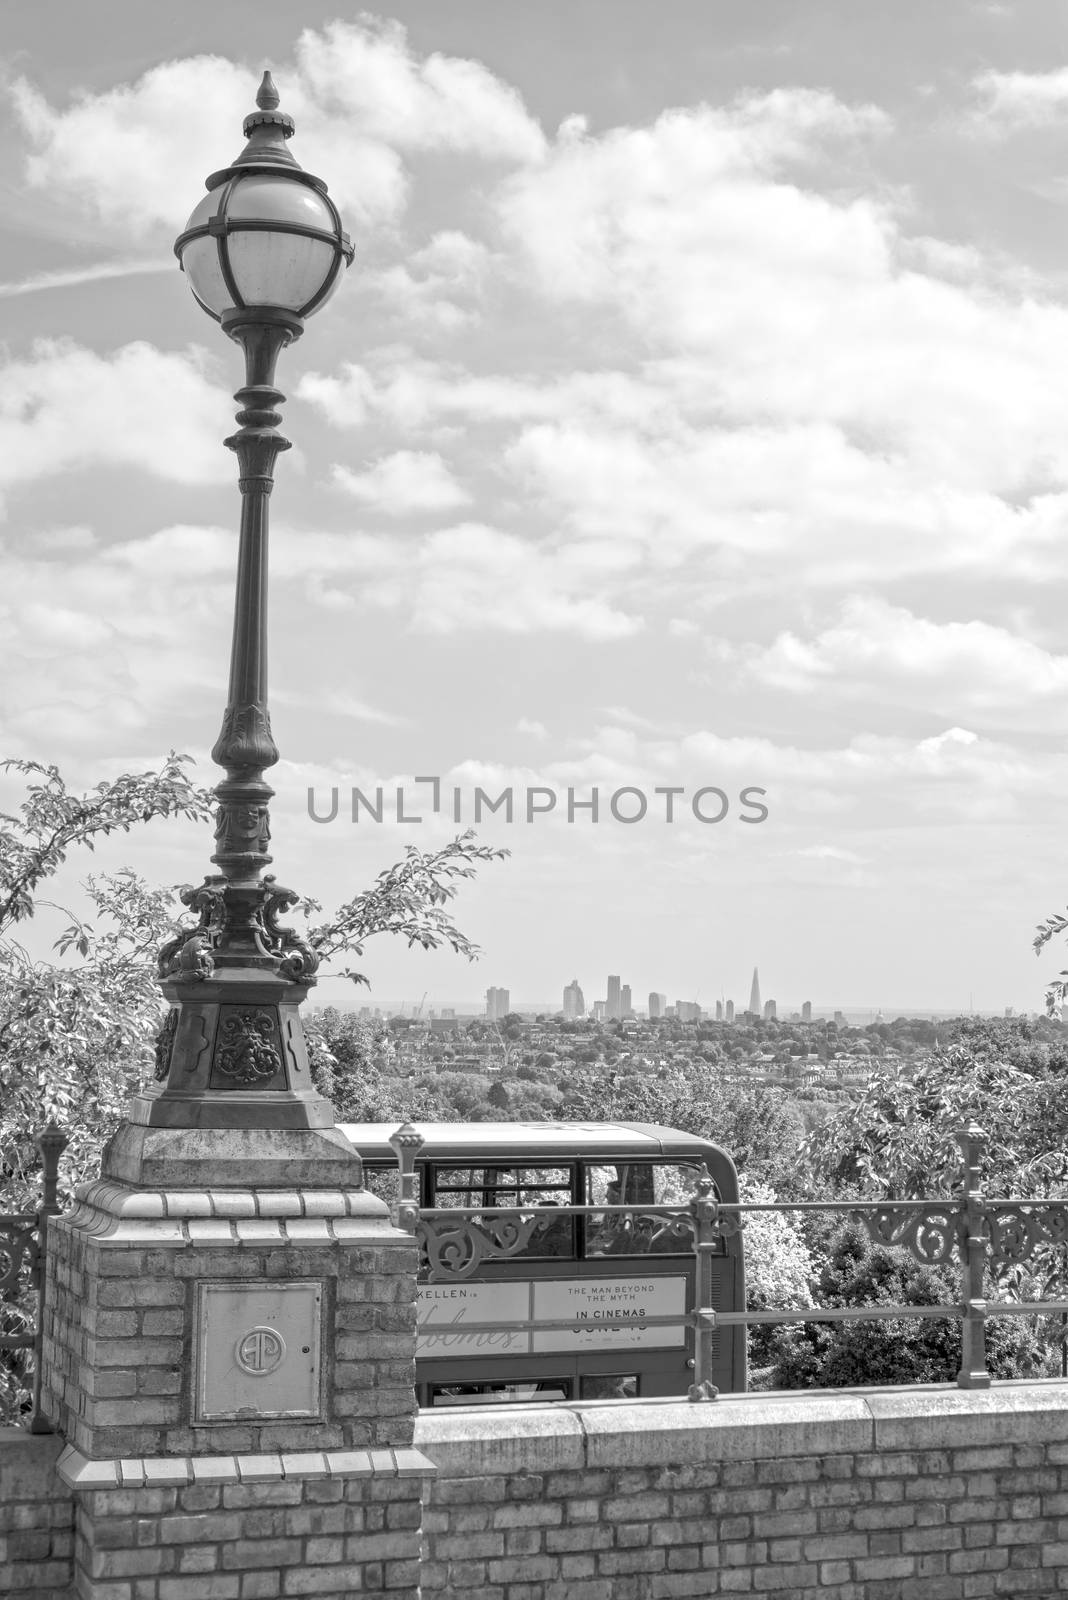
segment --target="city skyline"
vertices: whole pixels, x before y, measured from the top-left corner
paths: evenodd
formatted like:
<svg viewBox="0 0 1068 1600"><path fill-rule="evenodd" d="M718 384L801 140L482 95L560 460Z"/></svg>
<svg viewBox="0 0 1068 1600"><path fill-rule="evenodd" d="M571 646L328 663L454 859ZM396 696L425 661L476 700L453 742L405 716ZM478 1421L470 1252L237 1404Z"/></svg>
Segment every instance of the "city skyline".
<svg viewBox="0 0 1068 1600"><path fill-rule="evenodd" d="M1068 12L965 0L858 8L843 0L724 7L598 0L563 9L407 0L350 17L319 1L188 0L178 8L58 6L13 8L5 27L9 124L0 159L7 200L0 221L0 555L7 603L0 754L55 763L76 790L188 750L205 784L224 697L236 540L230 433L241 361L192 303L171 248L270 66L306 168L325 172L358 254L325 319L312 318L279 372L287 439L272 500L271 715L283 758L271 771L273 872L332 911L415 845L434 850L458 832L449 796L541 794L538 816L484 815L478 837L512 852L463 885L451 909L484 961L373 940L361 961L372 995L478 995L499 979L558 1002L569 974L620 973L642 1007L649 991L706 1005L749 992L737 952L760 949L762 985L783 1012L905 994L913 1011L1039 1009L1064 948L1032 955L1034 927L1068 901L1059 799L1068 785L1068 654L1058 593L1068 570L1068 278L1064 266ZM80 913L79 876L129 866L155 886L199 877L211 831L159 824L68 862L54 898ZM23 937L43 961L65 923L46 911ZM317 1001L363 1000L327 964ZM383 818L351 816L352 788L387 797ZM22 785L0 775L0 810L20 804ZM740 802L755 787L766 816Z"/></svg>

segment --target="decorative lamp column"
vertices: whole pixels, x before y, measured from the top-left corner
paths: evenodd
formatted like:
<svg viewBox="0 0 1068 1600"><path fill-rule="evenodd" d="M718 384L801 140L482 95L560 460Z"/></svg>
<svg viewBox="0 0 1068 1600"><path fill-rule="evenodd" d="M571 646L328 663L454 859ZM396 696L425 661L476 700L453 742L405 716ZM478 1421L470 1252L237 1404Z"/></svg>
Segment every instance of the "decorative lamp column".
<svg viewBox="0 0 1068 1600"><path fill-rule="evenodd" d="M171 1008L157 1044L157 1088L136 1099L129 1120L144 1127L320 1129L333 1126L333 1109L312 1087L298 1008L315 980L317 957L305 941L278 920L299 898L268 874L272 791L263 774L280 759L269 722L267 669L268 512L276 457L291 444L278 430L283 393L274 386L279 352L302 335L304 319L324 307L355 254L324 182L301 169L287 146L295 125L283 112L269 72L264 74L255 111L243 123L248 144L233 163L207 178L207 190L174 247L198 303L245 352L246 384L237 393L239 430L225 442L238 458L241 516L228 700L213 758L227 773L217 787L215 874L182 895L200 923L160 952L160 978Z"/></svg>
<svg viewBox="0 0 1068 1600"><path fill-rule="evenodd" d="M294 128L265 73L240 157L207 179L207 191L174 247L198 302L244 350L246 377L230 447L237 456L242 504L228 701L213 757L226 773L217 787L214 873L182 895L200 921L159 952L160 983L171 1007L157 1042L156 1084L138 1096L104 1153L101 1178L78 1191L76 1207L49 1225L42 1387L45 1410L67 1442L57 1469L78 1496L75 1589L80 1600L186 1600L305 1595L340 1600L352 1593L415 1600L419 1588L420 1492L431 1464L413 1449L416 1253L411 1235L391 1225L386 1204L364 1188L360 1160L310 1079L299 1008L315 979L316 953L278 920L298 899L271 876L268 768L278 761L267 706L267 539L274 462L289 443L278 431L277 357L333 292L354 253L323 182L302 171L286 147Z"/></svg>

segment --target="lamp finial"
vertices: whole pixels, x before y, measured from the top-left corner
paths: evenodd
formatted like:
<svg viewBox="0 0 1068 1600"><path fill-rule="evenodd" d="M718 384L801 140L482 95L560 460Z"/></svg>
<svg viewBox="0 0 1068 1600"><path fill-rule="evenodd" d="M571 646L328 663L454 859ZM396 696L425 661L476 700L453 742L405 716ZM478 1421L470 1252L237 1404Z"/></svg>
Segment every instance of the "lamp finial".
<svg viewBox="0 0 1068 1600"><path fill-rule="evenodd" d="M272 111L279 106L279 96L269 70L265 70L262 81L256 96L256 103L261 110Z"/></svg>

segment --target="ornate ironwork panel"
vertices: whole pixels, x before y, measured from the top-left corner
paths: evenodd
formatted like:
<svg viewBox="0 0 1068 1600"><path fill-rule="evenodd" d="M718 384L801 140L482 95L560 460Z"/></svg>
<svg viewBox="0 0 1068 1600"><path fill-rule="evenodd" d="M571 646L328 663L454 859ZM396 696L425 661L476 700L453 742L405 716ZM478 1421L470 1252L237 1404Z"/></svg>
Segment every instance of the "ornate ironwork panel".
<svg viewBox="0 0 1068 1600"><path fill-rule="evenodd" d="M1063 1247L1068 1245L1068 1201L1000 1203L994 1200L985 1206L990 1262L993 1267L1020 1264L1033 1257L1038 1247L1044 1245Z"/></svg>
<svg viewBox="0 0 1068 1600"><path fill-rule="evenodd" d="M36 1217L16 1214L12 1215L0 1215L0 1301L13 1301L20 1295L38 1288L41 1263L38 1222ZM0 1331L0 1348L31 1348L35 1340L33 1330L8 1331Z"/></svg>
<svg viewBox="0 0 1068 1600"><path fill-rule="evenodd" d="M863 1223L873 1243L884 1246L905 1248L921 1264L932 1266L949 1265L955 1260L959 1228L959 1208L953 1204L918 1204L914 1207L866 1209L848 1213Z"/></svg>

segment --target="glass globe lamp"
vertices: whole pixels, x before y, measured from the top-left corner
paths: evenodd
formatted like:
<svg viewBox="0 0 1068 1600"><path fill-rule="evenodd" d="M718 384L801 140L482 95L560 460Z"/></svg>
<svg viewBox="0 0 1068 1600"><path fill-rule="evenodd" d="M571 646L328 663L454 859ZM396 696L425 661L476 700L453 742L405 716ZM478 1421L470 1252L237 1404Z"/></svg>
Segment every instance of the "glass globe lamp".
<svg viewBox="0 0 1068 1600"><path fill-rule="evenodd" d="M259 313L267 311L266 320L295 320L298 324L322 307L336 290L344 268L351 264L355 252L324 182L302 170L285 145L295 129L291 118L277 110L278 96L267 72L256 98L259 110L245 119L243 130L249 144L233 164L207 178L207 191L174 246L199 305L225 327L237 321L259 320Z"/></svg>

